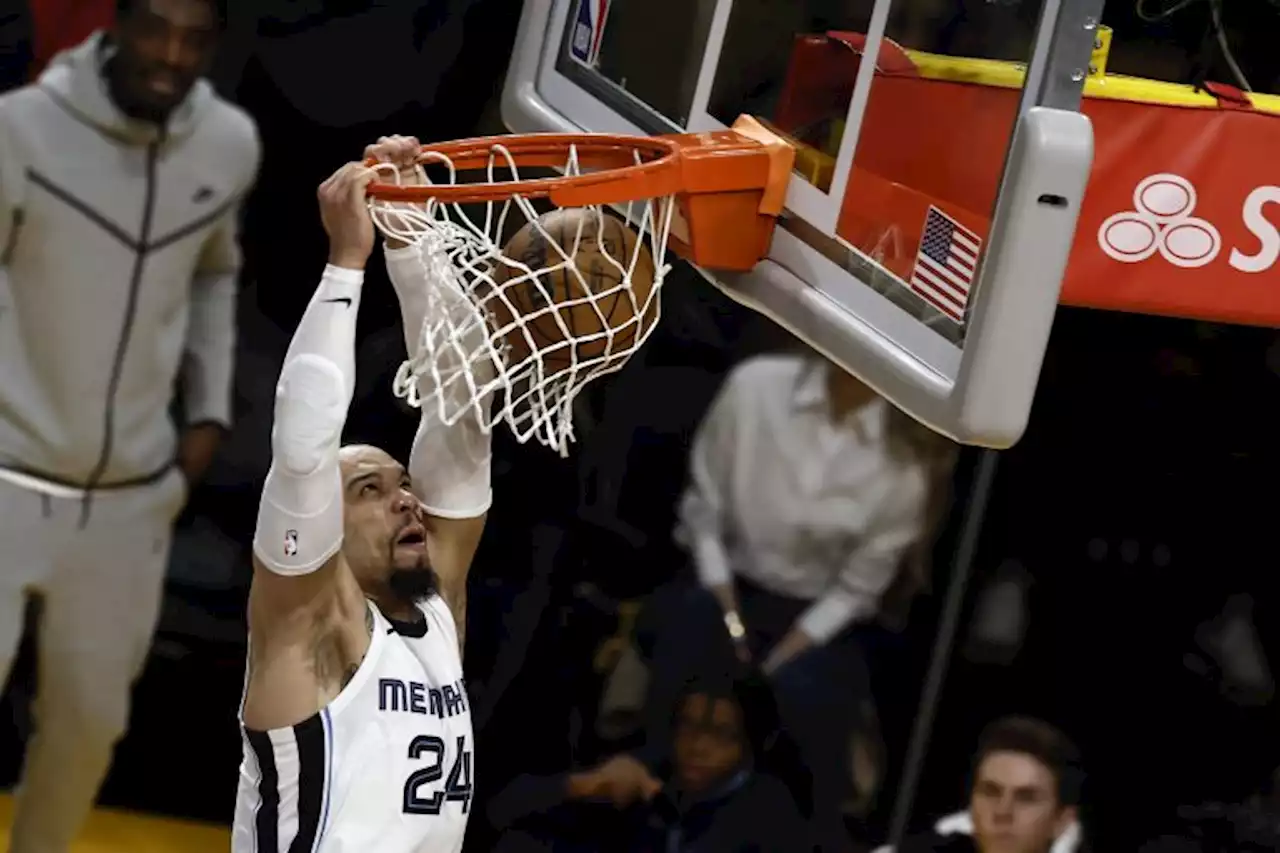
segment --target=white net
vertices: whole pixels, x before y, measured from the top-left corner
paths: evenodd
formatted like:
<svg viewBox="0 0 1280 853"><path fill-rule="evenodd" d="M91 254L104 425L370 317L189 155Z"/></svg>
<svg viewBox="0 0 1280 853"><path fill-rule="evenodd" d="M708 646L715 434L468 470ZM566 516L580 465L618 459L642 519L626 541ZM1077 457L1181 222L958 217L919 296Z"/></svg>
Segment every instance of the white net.
<svg viewBox="0 0 1280 853"><path fill-rule="evenodd" d="M596 377L619 370L651 334L659 315L661 285L669 269L665 253L676 201L669 196L616 205L618 216L597 206L540 212L529 198L514 193L496 201L465 204L432 200L420 204L369 200L374 222L387 237L414 246L423 269L429 304L416 347L397 373L394 392L413 406L434 406L447 425L472 416L486 432L504 420L520 443L533 439L566 455L573 440L573 402L582 389ZM515 159L506 147L496 143L490 150L487 169L475 172L478 187L522 180ZM444 154L426 151L423 165L439 164L445 177L435 185L464 183L465 175ZM382 165L387 182L433 184L422 164L407 175ZM578 151L570 146L563 171L566 176L580 175Z"/></svg>

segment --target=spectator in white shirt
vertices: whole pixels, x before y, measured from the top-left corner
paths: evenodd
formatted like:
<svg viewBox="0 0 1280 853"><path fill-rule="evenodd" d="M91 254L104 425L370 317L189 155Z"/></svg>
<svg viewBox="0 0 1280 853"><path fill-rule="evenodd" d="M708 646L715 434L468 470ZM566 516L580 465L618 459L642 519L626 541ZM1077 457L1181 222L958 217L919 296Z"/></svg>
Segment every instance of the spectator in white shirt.
<svg viewBox="0 0 1280 853"><path fill-rule="evenodd" d="M701 588L668 608L655 650L666 646L684 668L713 665L690 652L716 644L705 631L724 632L716 623L722 618L740 658L757 660L773 680L783 718L799 742L813 776L813 817L825 850L845 846L839 808L850 780L847 744L860 707L870 699L869 677L855 626L872 621L911 550L927 538L931 492L944 458L943 441L901 415L866 385L811 355L772 355L745 361L729 375L699 430L692 450L689 486L680 507L680 536L692 554Z"/></svg>

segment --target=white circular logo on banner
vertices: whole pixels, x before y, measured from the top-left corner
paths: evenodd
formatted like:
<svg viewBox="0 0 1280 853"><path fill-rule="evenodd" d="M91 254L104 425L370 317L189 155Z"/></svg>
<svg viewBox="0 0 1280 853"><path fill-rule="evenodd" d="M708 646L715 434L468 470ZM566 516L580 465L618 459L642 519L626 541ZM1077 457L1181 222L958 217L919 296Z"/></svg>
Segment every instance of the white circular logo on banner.
<svg viewBox="0 0 1280 853"><path fill-rule="evenodd" d="M1139 263L1158 253L1170 264L1184 268L1198 268L1211 263L1221 250L1221 237L1216 227L1207 221L1192 215L1197 201L1196 188L1186 179L1176 174L1162 173L1147 177L1138 184L1133 193L1134 210L1113 214L1103 222L1098 231L1099 246L1110 258L1125 263Z"/></svg>

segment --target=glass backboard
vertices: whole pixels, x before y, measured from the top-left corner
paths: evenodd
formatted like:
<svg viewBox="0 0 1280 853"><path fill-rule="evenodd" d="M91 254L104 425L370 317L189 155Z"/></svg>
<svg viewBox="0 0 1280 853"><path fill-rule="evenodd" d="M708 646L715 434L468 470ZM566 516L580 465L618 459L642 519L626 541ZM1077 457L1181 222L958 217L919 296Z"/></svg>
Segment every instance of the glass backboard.
<svg viewBox="0 0 1280 853"><path fill-rule="evenodd" d="M514 132L579 131L649 134L726 129L743 113L757 117L796 146L796 166L769 258L747 275L704 274L727 293L777 320L922 421L960 441L1002 448L1017 440L1026 421L1090 164L1093 139L1088 121L1076 111L1103 0L995 0L961 4L930 0L527 0L503 102L503 118Z"/></svg>

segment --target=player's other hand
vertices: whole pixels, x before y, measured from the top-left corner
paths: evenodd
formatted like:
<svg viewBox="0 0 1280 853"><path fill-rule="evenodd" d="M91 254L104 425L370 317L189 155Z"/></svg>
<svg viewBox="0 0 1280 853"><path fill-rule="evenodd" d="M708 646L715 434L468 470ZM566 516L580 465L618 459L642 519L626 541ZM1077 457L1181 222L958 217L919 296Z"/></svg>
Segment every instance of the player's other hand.
<svg viewBox="0 0 1280 853"><path fill-rule="evenodd" d="M625 808L637 802L648 802L662 789L661 783L651 775L647 767L633 757L624 754L615 756L599 766L591 770L575 774L570 778L570 797L574 799L602 799L611 801L618 808Z"/></svg>
<svg viewBox="0 0 1280 853"><path fill-rule="evenodd" d="M395 135L380 137L377 142L366 147L364 153L366 162L386 163L395 166L399 173L401 183L407 185L421 183L417 168L421 145L417 137Z"/></svg>
<svg viewBox="0 0 1280 853"><path fill-rule="evenodd" d="M374 244L374 227L367 207L366 189L377 175L362 163L347 163L320 185L317 193L322 221L330 242L329 263L335 266L351 269L364 269Z"/></svg>

